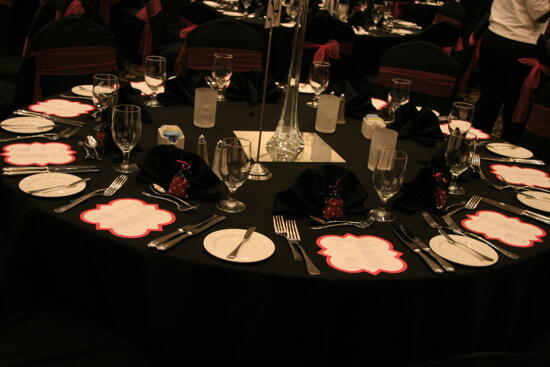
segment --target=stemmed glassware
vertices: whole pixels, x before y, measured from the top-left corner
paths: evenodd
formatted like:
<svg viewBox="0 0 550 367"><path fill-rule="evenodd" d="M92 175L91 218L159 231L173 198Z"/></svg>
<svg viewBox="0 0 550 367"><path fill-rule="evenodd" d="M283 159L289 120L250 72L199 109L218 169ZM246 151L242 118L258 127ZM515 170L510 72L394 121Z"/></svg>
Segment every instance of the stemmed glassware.
<svg viewBox="0 0 550 367"><path fill-rule="evenodd" d="M225 91L229 84L232 73L232 63L233 55L224 53L215 53L213 66L212 75L216 85L218 94L218 101L226 101Z"/></svg>
<svg viewBox="0 0 550 367"><path fill-rule="evenodd" d="M451 182L448 188L449 195L461 195L465 193L465 189L457 185L458 176L468 169L470 160L470 141L466 138L466 134L461 132L458 127L449 135L447 142L445 153L445 159L452 176Z"/></svg>
<svg viewBox="0 0 550 367"><path fill-rule="evenodd" d="M130 163L129 157L131 151L140 139L142 127L141 122L141 108L135 105L126 104L122 104L113 107L111 130L114 141L123 154L123 160L121 164L113 168L117 171L124 173L131 173L138 170L138 166L134 163Z"/></svg>
<svg viewBox="0 0 550 367"><path fill-rule="evenodd" d="M227 199L222 200L217 203L217 208L225 212L232 213L236 213L245 210L246 206L243 202L239 201L234 198L234 194L239 187L247 180L249 174L251 163L251 141L235 137L229 137L222 140L219 168L220 175L223 181L229 189L229 195Z"/></svg>
<svg viewBox="0 0 550 367"><path fill-rule="evenodd" d="M388 96L388 115L386 123L393 123L395 120L395 113L399 107L409 102L410 98L410 88L412 83L409 79L393 78L392 83Z"/></svg>
<svg viewBox="0 0 550 367"><path fill-rule="evenodd" d="M310 70L309 77L309 83L312 88L314 92L314 98L306 103L309 106L313 108L317 108L318 104L318 96L328 87L330 78L330 63L321 61L314 61Z"/></svg>
<svg viewBox="0 0 550 367"><path fill-rule="evenodd" d="M93 78L92 95L92 101L97 110L97 121L101 121L101 117L102 113L116 104L117 96L119 85L117 76L113 74L95 74Z"/></svg>
<svg viewBox="0 0 550 367"><path fill-rule="evenodd" d="M384 9L382 4L374 4L372 5L371 16L372 24L369 28L369 30L376 30L377 28L378 23L383 19L384 13Z"/></svg>
<svg viewBox="0 0 550 367"><path fill-rule="evenodd" d="M472 104L464 102L453 102L449 115L448 124L449 132L451 133L457 128L459 128L460 132L465 133L469 131L472 125L475 110L475 106Z"/></svg>
<svg viewBox="0 0 550 367"><path fill-rule="evenodd" d="M157 99L157 95L159 91L164 85L166 78L166 60L164 57L151 55L146 57L145 61L144 70L144 78L147 85L152 91L151 99L145 102L145 105L149 107L160 107L161 105Z"/></svg>
<svg viewBox="0 0 550 367"><path fill-rule="evenodd" d="M298 12L299 7L298 0L287 0L283 2L283 6L286 8L286 12L290 19L294 22L295 22Z"/></svg>
<svg viewBox="0 0 550 367"><path fill-rule="evenodd" d="M382 149L379 153L375 168L373 172L373 185L381 201L380 208L370 210L369 214L379 222L391 222L396 219L391 212L386 209L387 201L397 193L398 193L403 182L405 170L407 162L407 154L401 151L393 149Z"/></svg>
<svg viewBox="0 0 550 367"><path fill-rule="evenodd" d="M248 9L251 5L252 4L252 0L241 0L242 6L243 4L244 12L244 17L248 17L249 13L248 14Z"/></svg>

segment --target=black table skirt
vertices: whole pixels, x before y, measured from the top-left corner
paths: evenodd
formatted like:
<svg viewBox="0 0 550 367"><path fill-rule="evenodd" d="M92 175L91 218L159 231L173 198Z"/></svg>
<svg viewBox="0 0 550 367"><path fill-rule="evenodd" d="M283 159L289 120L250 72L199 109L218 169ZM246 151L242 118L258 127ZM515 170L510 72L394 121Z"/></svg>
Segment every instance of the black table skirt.
<svg viewBox="0 0 550 367"><path fill-rule="evenodd" d="M493 267L476 269L458 266L456 275L436 276L391 233L391 225L376 223L367 230L348 228L314 232L308 229L310 219L297 218L304 246L324 275L314 278L307 275L304 264L293 261L287 244L272 232L273 194L287 188L305 168L319 167L322 163L266 163L274 178L265 182L248 181L236 194L248 205L246 212L231 215L213 229L257 227L257 231L271 238L276 245L275 255L263 262L252 264L232 264L212 257L203 249L202 242L207 232L187 240L168 253L158 253L146 248L145 244L160 233L154 232L140 239L121 239L79 220L80 212L116 198L137 198L153 203L139 193L145 188L134 177L112 198L95 198L64 214L54 214L53 209L65 203L66 199L44 199L29 197L17 188L20 178L2 176L0 193L2 206L0 258L4 313L44 300L62 304L93 320L114 333L125 337L151 355L158 366L189 365L215 363L244 366L292 364L328 366L345 362L360 362L370 365L406 366L415 362L484 350L522 351L548 328L548 281L550 277L548 240L525 249L513 248L522 258L516 261L503 257ZM329 267L315 245L315 239L323 234L377 235L392 242L409 266L402 274L346 274ZM156 140L156 128L161 124L178 124L184 129L186 150L195 151L198 135L206 134L211 158L216 140L231 135L231 130L256 130L260 107L249 108L245 103L220 103L218 107L216 128L199 130L192 125L192 107L173 106L150 111L156 123L145 124L140 145L144 150L131 153L132 160L140 160ZM367 208L379 205L366 166L370 143L360 135L360 121L349 119L347 124L339 125L336 133L322 136L347 162L344 166L354 172L368 191ZM410 154L406 180L411 180L434 151L409 140L399 140L398 147ZM492 190L487 184L465 173L463 179L468 195L475 193L514 203L514 192ZM394 210L399 223L404 223L426 241L437 233L425 225L418 213L411 215ZM108 156L100 163L103 172L89 175L88 190L105 186L117 175ZM210 213L219 213L214 203L204 201L195 213L178 213L176 222L164 228L168 231ZM302 131L313 131L315 111L303 105L308 96L299 99ZM266 130L274 130L281 105L266 105ZM93 129L92 123L67 142L80 152L75 164L85 163L76 142ZM172 206L159 202L160 207L174 212Z"/></svg>

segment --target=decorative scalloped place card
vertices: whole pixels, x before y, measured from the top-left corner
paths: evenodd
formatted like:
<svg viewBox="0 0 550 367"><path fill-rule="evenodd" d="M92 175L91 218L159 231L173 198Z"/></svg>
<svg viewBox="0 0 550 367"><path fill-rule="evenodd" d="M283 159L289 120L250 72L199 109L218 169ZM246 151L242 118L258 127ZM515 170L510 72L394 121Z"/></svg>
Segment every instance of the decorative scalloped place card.
<svg viewBox="0 0 550 367"><path fill-rule="evenodd" d="M547 234L542 228L522 221L516 217L510 217L499 212L491 211L479 211L474 214L468 214L466 219L461 222L462 226L468 230L482 235L489 240L497 240L502 243L512 246L519 247L531 247L537 242L545 242L542 240Z"/></svg>
<svg viewBox="0 0 550 367"><path fill-rule="evenodd" d="M365 272L373 275L377 275L382 272L387 273L401 273L407 269L407 263L400 258L402 253L394 250L393 244L382 238L368 235L360 236L355 236L348 233L343 236L333 235L328 235L318 238L316 242L321 249L318 253L326 257L327 264L337 270L348 273L360 273Z"/></svg>
<svg viewBox="0 0 550 367"><path fill-rule="evenodd" d="M75 161L75 153L69 145L57 142L42 143L38 142L34 142L32 143L21 143L11 144L3 147L3 151L0 155L5 157L4 160L7 164L26 166L31 165L43 166L50 165L58 165L67 164Z"/></svg>
<svg viewBox="0 0 550 367"><path fill-rule="evenodd" d="M96 230L104 230L108 231L115 236L126 238L138 238L146 236L152 231L162 231L164 225L168 225L174 222L176 218L174 214L166 210L160 209L157 204L150 204L138 199L128 198L112 200L107 204L99 204L93 209L87 210L81 213L80 218L84 222L95 225Z"/></svg>
<svg viewBox="0 0 550 367"><path fill-rule="evenodd" d="M144 80L139 82L130 82L132 88L136 89L141 91L141 95L145 95L148 96L152 95L152 91ZM158 91L157 93L160 94L165 92L165 90L164 86L161 86Z"/></svg>
<svg viewBox="0 0 550 367"><path fill-rule="evenodd" d="M490 139L491 136L483 131L479 129L472 127L468 130L468 133L471 133L475 135L477 140L485 140ZM448 123L441 123L440 126L441 132L445 135L450 135L449 129L448 127ZM467 138L470 138L469 137L467 134Z"/></svg>
<svg viewBox="0 0 550 367"><path fill-rule="evenodd" d="M78 116L89 113L95 109L93 105L84 103L77 101L70 101L62 99L48 99L29 106L28 109L32 111L60 117L65 117L69 118Z"/></svg>
<svg viewBox="0 0 550 367"><path fill-rule="evenodd" d="M490 166L491 172L493 174L500 180L510 184L519 185L534 186L544 188L550 188L550 177L547 172L532 168L528 168L498 164L494 164Z"/></svg>

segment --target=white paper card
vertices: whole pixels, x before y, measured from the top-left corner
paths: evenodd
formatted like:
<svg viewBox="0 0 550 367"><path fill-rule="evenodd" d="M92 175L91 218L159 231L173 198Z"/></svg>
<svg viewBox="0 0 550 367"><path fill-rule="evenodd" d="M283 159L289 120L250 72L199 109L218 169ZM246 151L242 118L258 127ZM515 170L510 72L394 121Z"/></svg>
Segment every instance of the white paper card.
<svg viewBox="0 0 550 367"><path fill-rule="evenodd" d="M67 164L73 162L75 159L75 153L69 145L62 143L55 142L45 143L34 142L29 144L25 143L10 144L4 147L1 155L5 157L4 161L9 164L26 166L31 165L43 166L55 164Z"/></svg>
<svg viewBox="0 0 550 367"><path fill-rule="evenodd" d="M315 130L322 133L334 133L336 129L340 104L340 98L336 96L332 95L325 95L327 94L318 96L318 102L316 119Z"/></svg>
<svg viewBox="0 0 550 367"><path fill-rule="evenodd" d="M508 245L518 247L531 247L537 242L545 242L541 239L546 236L546 232L542 228L522 221L516 217L509 217L501 213L493 211L479 211L472 215L468 214L466 219L461 222L462 226L470 231L481 234L486 238L490 240L497 240Z"/></svg>
<svg viewBox="0 0 550 367"><path fill-rule="evenodd" d="M174 214L166 210L160 209L157 204L149 204L137 199L127 198L114 200L106 204L98 204L96 208L85 211L81 213L80 218L84 222L96 225L96 230L105 230L118 237L133 238L144 237L152 231L163 231L163 226L173 223L176 218Z"/></svg>
<svg viewBox="0 0 550 367"><path fill-rule="evenodd" d="M401 259L402 253L394 250L392 243L382 238L367 235L363 236L355 236L348 233L344 236L330 235L324 236L317 239L316 243L322 250L318 253L326 257L327 264L337 270L349 273L358 273L365 272L373 275L377 275L382 272L389 273L399 273L407 270L407 263Z"/></svg>
<svg viewBox="0 0 550 367"><path fill-rule="evenodd" d="M69 118L76 117L94 110L95 108L93 105L84 103L77 101L70 101L62 99L48 99L50 100L41 101L29 106L29 110L46 114L61 117L65 117Z"/></svg>
<svg viewBox="0 0 550 367"><path fill-rule="evenodd" d="M499 180L504 181L510 184L532 186L537 186L543 188L550 188L550 176L545 172L537 169L503 165L499 164L494 164L490 166L491 171L490 172L496 175Z"/></svg>
<svg viewBox="0 0 550 367"><path fill-rule="evenodd" d="M217 99L217 93L215 90L208 88L197 88L195 91L194 121L194 125L201 128L211 128L215 126L216 115Z"/></svg>

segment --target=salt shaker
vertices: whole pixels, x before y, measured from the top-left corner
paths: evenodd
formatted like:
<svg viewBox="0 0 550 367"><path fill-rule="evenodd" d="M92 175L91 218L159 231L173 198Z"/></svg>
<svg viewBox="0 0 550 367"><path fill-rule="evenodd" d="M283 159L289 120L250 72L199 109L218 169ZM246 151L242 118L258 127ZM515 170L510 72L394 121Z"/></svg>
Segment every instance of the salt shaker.
<svg viewBox="0 0 550 367"><path fill-rule="evenodd" d="M340 96L340 102L338 114L337 124L344 124L346 123L345 116L345 95L343 92Z"/></svg>
<svg viewBox="0 0 550 367"><path fill-rule="evenodd" d="M198 138L197 147L197 155L199 155L204 161L208 166L209 164L209 160L207 146L207 142L205 137L202 133Z"/></svg>
<svg viewBox="0 0 550 367"><path fill-rule="evenodd" d="M224 141L220 140L216 143L212 165L211 167L214 174L216 174L221 180L220 165L221 155L221 151L223 148L223 142Z"/></svg>

